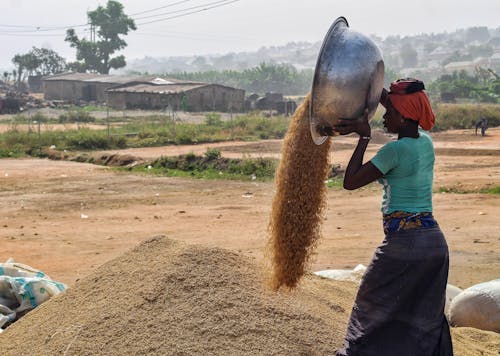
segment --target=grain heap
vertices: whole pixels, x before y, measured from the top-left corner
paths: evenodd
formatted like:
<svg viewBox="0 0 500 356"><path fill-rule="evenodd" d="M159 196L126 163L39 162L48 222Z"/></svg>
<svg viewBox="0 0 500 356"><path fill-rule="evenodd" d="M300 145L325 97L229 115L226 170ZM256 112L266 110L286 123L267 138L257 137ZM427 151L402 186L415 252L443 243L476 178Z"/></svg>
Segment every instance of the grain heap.
<svg viewBox="0 0 500 356"><path fill-rule="evenodd" d="M307 275L299 287L292 292L272 292L264 288L263 271L250 259L226 250L181 244L164 237L156 237L143 243L131 251L103 265L62 294L51 299L9 327L0 336L0 352L1 356L28 355L146 355L332 355L342 342L357 285L351 282L340 282ZM497 355L500 348L500 334L467 328L452 329L456 356L481 355Z"/></svg>
<svg viewBox="0 0 500 356"><path fill-rule="evenodd" d="M329 354L341 344L355 285L345 282L339 287L312 276L304 281L310 290L298 289L291 294L275 293L266 288L262 270L250 259L226 250L185 245L162 237L155 237L122 256L103 265L90 275L79 281L65 293L48 301L9 327L0 336L0 355L45 355L66 354L70 355L205 354L227 355L262 354ZM328 295L336 295L335 301L331 301Z"/></svg>
<svg viewBox="0 0 500 356"><path fill-rule="evenodd" d="M270 234L269 244L273 271L271 282L273 289L279 289L282 285L293 289L304 274L311 254L320 236L321 223L326 202L326 188L324 183L328 172L328 154L330 147L330 140L319 146L315 145L311 137L309 125L309 107L310 99L308 96L303 104L298 108L294 115L283 144L281 158L276 175L276 193L273 202L269 226Z"/></svg>

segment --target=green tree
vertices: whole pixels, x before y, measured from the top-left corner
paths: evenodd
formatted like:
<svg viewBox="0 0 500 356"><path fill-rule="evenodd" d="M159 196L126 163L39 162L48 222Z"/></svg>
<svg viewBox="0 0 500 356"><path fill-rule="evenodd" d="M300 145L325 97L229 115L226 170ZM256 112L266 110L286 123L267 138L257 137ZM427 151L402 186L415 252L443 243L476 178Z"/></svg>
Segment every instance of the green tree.
<svg viewBox="0 0 500 356"><path fill-rule="evenodd" d="M31 52L24 54L16 54L12 59L13 64L16 66L16 70L17 78L16 80L18 87L26 75L31 75L36 69L40 63L39 59Z"/></svg>
<svg viewBox="0 0 500 356"><path fill-rule="evenodd" d="M126 63L124 55L112 56L115 52L124 48L128 45L119 35L126 35L131 30L136 30L135 21L123 12L123 5L117 1L109 0L106 7L99 6L96 10L87 12L89 24L96 29L97 40L88 40L77 36L74 29L68 29L66 35L65 41L69 42L71 47L76 48L77 52L76 57L78 62L70 64L70 68L75 68L79 71L91 71L104 74L108 74L111 68L115 69L124 67Z"/></svg>
<svg viewBox="0 0 500 356"><path fill-rule="evenodd" d="M279 92L288 95L304 95L310 91L313 77L313 70L309 69L298 71L294 66L283 64L273 64L261 63L259 66L241 71L230 70L218 71L213 70L204 72L196 72L166 73L165 76L179 79L213 83L241 88L249 92L263 93L270 92Z"/></svg>
<svg viewBox="0 0 500 356"><path fill-rule="evenodd" d="M66 66L65 60L54 51L49 49L32 47L32 50L24 54L17 54L12 58L12 62L16 65L16 80L18 87L25 78L27 76L35 74L44 75L54 74L63 71Z"/></svg>
<svg viewBox="0 0 500 356"><path fill-rule="evenodd" d="M45 75L56 74L62 72L66 69L66 63L65 59L56 52L50 49L44 48L39 48L33 47L30 52L37 58L38 62L38 66L36 69L37 74L41 75Z"/></svg>
<svg viewBox="0 0 500 356"><path fill-rule="evenodd" d="M429 91L439 93L442 99L448 98L446 99L465 98L474 100L478 100L481 102L498 102L500 95L500 78L494 71L487 69L479 69L473 76L464 71L456 72L449 74L443 75L429 85Z"/></svg>

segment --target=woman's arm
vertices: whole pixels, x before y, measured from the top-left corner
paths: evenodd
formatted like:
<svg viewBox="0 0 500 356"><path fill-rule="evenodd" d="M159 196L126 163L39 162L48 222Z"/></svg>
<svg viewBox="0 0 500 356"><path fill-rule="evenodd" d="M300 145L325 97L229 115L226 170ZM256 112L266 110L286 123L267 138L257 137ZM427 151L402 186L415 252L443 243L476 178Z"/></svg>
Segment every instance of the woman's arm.
<svg viewBox="0 0 500 356"><path fill-rule="evenodd" d="M371 129L368 120L368 110L366 109L362 118L358 120L339 119L338 124L333 127L333 130L338 132L342 135L345 135L354 132L360 136L356 147L350 160L345 173L343 185L346 190L353 190L362 187L370 183L383 176L383 175L371 162L363 163L364 154L371 138Z"/></svg>
<svg viewBox="0 0 500 356"><path fill-rule="evenodd" d="M369 161L363 165L364 152L365 153L369 140L362 137L360 137L357 145L347 167L344 177L343 187L348 190L353 190L364 186L383 176L383 174Z"/></svg>

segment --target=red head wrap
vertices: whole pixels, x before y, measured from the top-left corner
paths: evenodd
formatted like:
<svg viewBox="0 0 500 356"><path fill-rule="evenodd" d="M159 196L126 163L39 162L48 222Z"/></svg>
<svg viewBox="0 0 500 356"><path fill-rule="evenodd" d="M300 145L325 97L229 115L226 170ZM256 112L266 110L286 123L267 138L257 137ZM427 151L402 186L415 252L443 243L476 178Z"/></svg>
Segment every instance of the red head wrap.
<svg viewBox="0 0 500 356"><path fill-rule="evenodd" d="M390 87L389 98L391 103L398 112L405 118L417 121L424 130L429 130L435 125L435 117L427 95L423 90L425 89L424 84L420 81L413 79L401 79L391 83Z"/></svg>

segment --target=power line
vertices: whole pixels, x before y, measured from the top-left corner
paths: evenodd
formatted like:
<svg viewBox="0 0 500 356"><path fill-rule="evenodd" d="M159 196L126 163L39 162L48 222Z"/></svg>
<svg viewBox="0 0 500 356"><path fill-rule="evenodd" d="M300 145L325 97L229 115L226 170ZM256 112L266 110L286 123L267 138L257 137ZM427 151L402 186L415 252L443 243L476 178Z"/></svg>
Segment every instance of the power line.
<svg viewBox="0 0 500 356"><path fill-rule="evenodd" d="M89 23L72 26L61 26L51 27L27 25L18 25L0 24L0 35L17 37L30 36L62 36L66 34L41 34L41 32L47 32L63 30L74 28L88 27ZM134 21L171 14L182 13L178 15L170 16L150 21L139 23L136 25L145 25L153 23L165 21L190 15L231 4L242 0L219 0L199 5L154 15L150 15L142 17L135 18ZM156 8L136 13L134 15L156 11L164 8L169 7L193 0L182 0ZM1 29L2 27L10 28L12 29ZM199 9L194 11L189 10Z"/></svg>
<svg viewBox="0 0 500 356"><path fill-rule="evenodd" d="M172 14L189 11L189 10L198 9L206 6L224 3L229 1L231 0L220 0L208 3L207 3L200 5L190 7L178 10L171 11L158 14L150 15L142 17L138 17L133 20L139 20L156 17Z"/></svg>
<svg viewBox="0 0 500 356"><path fill-rule="evenodd" d="M17 32L21 33L22 32L42 32L49 31L62 30L70 28L78 28L88 26L88 24L83 24L72 26L68 26L48 27L42 26L20 25L6 25L0 24L0 27L14 28L18 28L25 29L27 30L3 30L4 31Z"/></svg>
<svg viewBox="0 0 500 356"><path fill-rule="evenodd" d="M232 3L238 2L242 0L232 0L226 2L222 4L216 5L187 13L174 16L172 16L161 19L154 20L137 24L138 25L144 25L159 22L168 20L176 18L182 17L212 9L228 5Z"/></svg>
<svg viewBox="0 0 500 356"><path fill-rule="evenodd" d="M139 12L135 13L133 13L129 16L133 16L142 14L152 12L159 10L177 5L183 3L193 1L191 0L181 0L183 1L179 1L169 4L156 8Z"/></svg>

